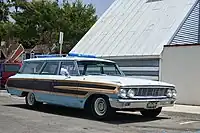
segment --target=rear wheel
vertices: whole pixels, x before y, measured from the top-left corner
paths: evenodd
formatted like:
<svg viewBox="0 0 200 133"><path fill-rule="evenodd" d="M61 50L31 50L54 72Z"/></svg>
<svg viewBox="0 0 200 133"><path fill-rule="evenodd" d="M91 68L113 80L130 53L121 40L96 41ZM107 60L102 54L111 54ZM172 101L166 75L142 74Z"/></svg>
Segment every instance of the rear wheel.
<svg viewBox="0 0 200 133"><path fill-rule="evenodd" d="M30 92L26 95L25 101L26 99L26 105L28 105L30 107L35 107L39 105L39 102L36 101L34 93Z"/></svg>
<svg viewBox="0 0 200 133"><path fill-rule="evenodd" d="M112 116L113 116L114 112L115 112L113 108L111 107L107 97L101 96L95 96L92 100L90 106L90 110L92 115L96 118L100 120L104 119L109 118Z"/></svg>
<svg viewBox="0 0 200 133"><path fill-rule="evenodd" d="M149 117L152 118L156 117L161 113L162 107L159 108L150 110L148 110L146 109L139 112L145 117Z"/></svg>

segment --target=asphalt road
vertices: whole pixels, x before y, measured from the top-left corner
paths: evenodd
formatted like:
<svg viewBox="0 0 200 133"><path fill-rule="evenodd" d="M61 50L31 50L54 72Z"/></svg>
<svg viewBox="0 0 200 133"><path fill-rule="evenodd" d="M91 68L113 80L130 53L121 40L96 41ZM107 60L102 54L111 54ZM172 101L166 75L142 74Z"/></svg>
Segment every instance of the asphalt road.
<svg viewBox="0 0 200 133"><path fill-rule="evenodd" d="M140 114L136 113L127 112L123 113L117 113L116 117L108 121L97 121L92 118L88 115L82 110L56 106L50 105L42 105L39 110L28 109L25 104L24 99L17 98L8 96L0 95L0 133L200 133L200 115L192 114L169 112L163 112L158 118L152 119L143 118Z"/></svg>

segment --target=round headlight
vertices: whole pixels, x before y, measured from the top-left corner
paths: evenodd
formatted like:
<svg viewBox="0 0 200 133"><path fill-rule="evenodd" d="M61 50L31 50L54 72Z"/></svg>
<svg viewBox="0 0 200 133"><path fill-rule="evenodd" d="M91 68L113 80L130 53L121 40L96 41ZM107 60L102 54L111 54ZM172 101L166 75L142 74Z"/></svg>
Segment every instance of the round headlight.
<svg viewBox="0 0 200 133"><path fill-rule="evenodd" d="M127 92L128 97L133 98L134 98L135 94L135 91L133 89L129 89L128 94Z"/></svg>
<svg viewBox="0 0 200 133"><path fill-rule="evenodd" d="M173 90L169 89L168 88L166 96L170 98L173 96L172 91Z"/></svg>
<svg viewBox="0 0 200 133"><path fill-rule="evenodd" d="M118 95L119 97L123 98L127 98L127 93L125 89L120 89Z"/></svg>
<svg viewBox="0 0 200 133"><path fill-rule="evenodd" d="M177 95L177 92L174 88L172 91L172 96L174 99Z"/></svg>

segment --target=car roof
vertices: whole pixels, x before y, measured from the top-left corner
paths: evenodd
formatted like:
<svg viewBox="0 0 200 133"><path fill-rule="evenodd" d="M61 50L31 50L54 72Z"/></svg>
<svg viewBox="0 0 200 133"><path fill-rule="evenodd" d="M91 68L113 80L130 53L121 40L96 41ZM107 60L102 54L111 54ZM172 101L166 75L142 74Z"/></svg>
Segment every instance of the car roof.
<svg viewBox="0 0 200 133"><path fill-rule="evenodd" d="M105 62L116 63L114 61L108 60L97 58L93 58L79 57L72 57L68 56L66 57L58 57L44 58L33 58L24 60L25 62L28 61L62 61L66 60L79 61L101 61Z"/></svg>

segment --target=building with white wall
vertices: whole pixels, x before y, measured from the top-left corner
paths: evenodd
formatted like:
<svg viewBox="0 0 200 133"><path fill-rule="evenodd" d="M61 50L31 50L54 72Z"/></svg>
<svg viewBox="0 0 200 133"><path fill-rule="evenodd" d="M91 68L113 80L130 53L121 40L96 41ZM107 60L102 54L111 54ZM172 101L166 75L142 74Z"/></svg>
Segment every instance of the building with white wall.
<svg viewBox="0 0 200 133"><path fill-rule="evenodd" d="M162 53L161 68L161 75L160 77L162 81L170 82L175 84L178 92L177 98L179 103L189 104L196 105L200 105L200 101L199 97L200 91L199 86L200 88L200 81L199 83L200 77L200 46L198 45L168 45L167 47L166 45Z"/></svg>
<svg viewBox="0 0 200 133"><path fill-rule="evenodd" d="M105 13L101 17L78 43L70 52L95 55L102 58L109 59L116 61L127 76L129 76L159 80L165 79L176 85L176 82L163 77L162 72L162 64L165 60L162 59L162 53L165 45L181 45L200 44L200 25L199 21L200 13L200 0L116 0ZM185 102L180 99L179 102Z"/></svg>

